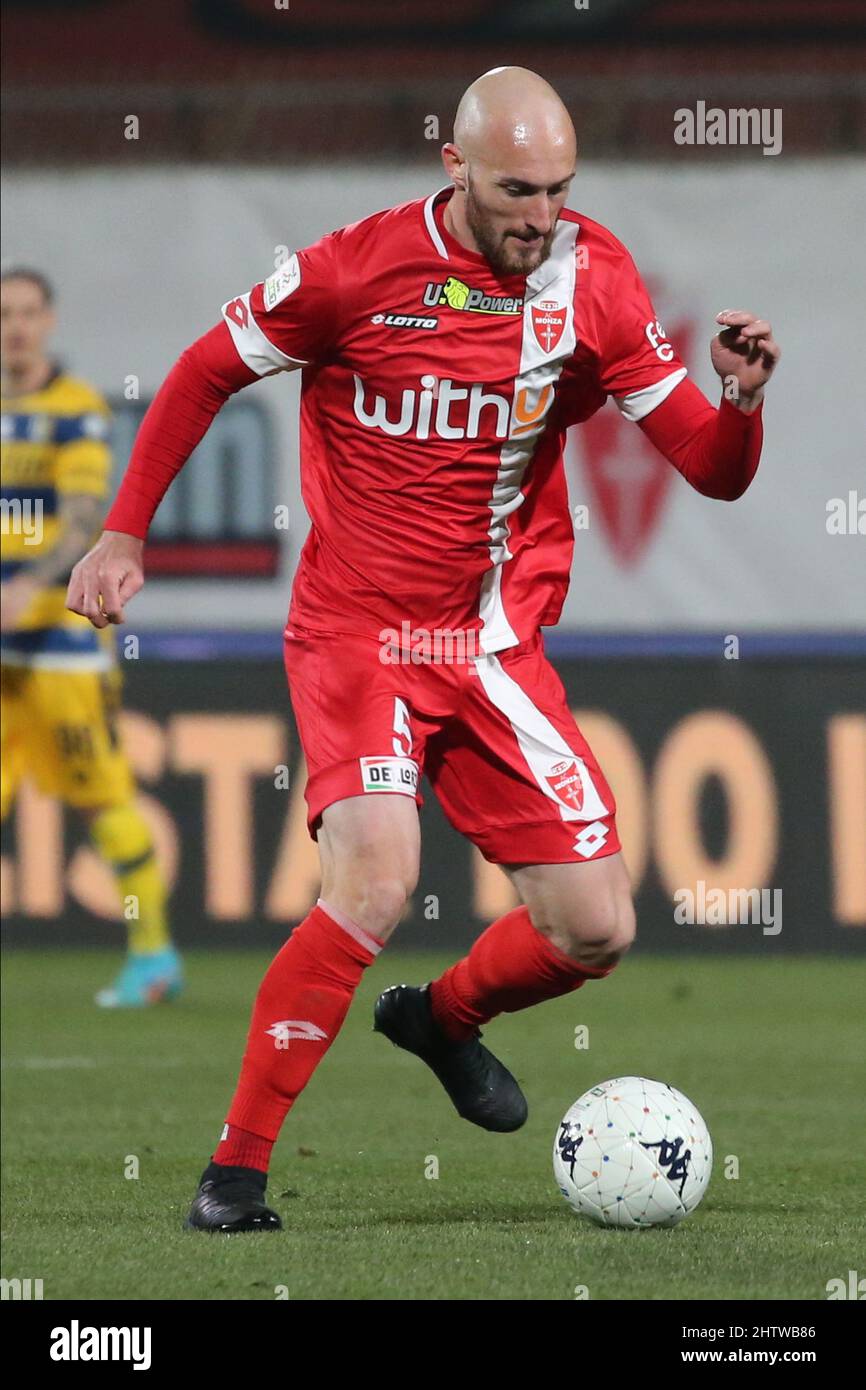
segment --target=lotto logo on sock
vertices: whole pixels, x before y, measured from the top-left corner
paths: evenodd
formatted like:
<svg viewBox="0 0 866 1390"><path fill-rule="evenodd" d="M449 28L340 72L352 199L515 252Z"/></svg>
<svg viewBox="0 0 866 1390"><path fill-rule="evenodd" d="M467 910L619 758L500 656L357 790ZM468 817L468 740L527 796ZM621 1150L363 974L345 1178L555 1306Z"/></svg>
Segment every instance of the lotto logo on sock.
<svg viewBox="0 0 866 1390"><path fill-rule="evenodd" d="M319 1041L327 1038L326 1032L317 1025L309 1021L283 1020L273 1024L266 1030L267 1034L274 1037L276 1046L286 1046L290 1038L309 1041Z"/></svg>

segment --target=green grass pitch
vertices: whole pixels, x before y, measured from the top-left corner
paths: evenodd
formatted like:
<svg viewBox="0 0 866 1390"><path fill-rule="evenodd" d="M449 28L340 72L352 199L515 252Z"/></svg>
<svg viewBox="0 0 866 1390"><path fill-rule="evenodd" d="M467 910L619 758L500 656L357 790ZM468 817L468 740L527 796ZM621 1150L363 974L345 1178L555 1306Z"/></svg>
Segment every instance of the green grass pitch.
<svg viewBox="0 0 866 1390"><path fill-rule="evenodd" d="M631 957L607 981L490 1025L485 1039L519 1077L529 1099L530 1121L515 1135L490 1135L459 1119L427 1068L371 1032L371 1006L378 991L396 981L422 982L448 963L443 957L392 951L368 972L344 1030L290 1116L276 1150L269 1193L286 1226L281 1235L213 1237L180 1229L199 1174L214 1146L237 1072L251 1000L267 959L262 952L189 954L190 988L182 1003L140 1013L101 1014L88 1001L118 963L109 952L8 952L4 972L4 1176L2 1276L43 1280L44 1299L255 1299L573 1300L584 1286L590 1299L825 1299L827 1282L863 1265L860 1202L866 1182L857 1118L866 1088L861 1029L866 960ZM713 1135L716 1157L711 1187L698 1211L673 1231L623 1232L598 1230L574 1217L553 1184L550 1150L558 1121L576 1096L602 1079L631 1072L660 1077L685 1091L701 1109ZM589 1050L575 1049L575 1026L589 1027Z"/></svg>

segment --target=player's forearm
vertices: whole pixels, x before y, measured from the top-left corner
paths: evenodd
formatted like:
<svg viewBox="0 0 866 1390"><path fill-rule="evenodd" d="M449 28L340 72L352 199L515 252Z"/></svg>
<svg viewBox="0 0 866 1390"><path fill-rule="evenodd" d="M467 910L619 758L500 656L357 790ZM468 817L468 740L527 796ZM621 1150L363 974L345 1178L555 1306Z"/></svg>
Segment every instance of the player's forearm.
<svg viewBox="0 0 866 1390"><path fill-rule="evenodd" d="M185 351L172 369L143 418L124 477L105 522L105 528L145 539L153 516L171 482L205 434L217 413L231 394L258 378L238 357L225 324L219 324Z"/></svg>
<svg viewBox="0 0 866 1390"><path fill-rule="evenodd" d="M754 477L759 463L763 437L761 404L749 413L739 409L724 398L716 410L693 383L684 380L660 406L641 421L640 426L651 441L698 492L711 498L733 501L743 495Z"/></svg>

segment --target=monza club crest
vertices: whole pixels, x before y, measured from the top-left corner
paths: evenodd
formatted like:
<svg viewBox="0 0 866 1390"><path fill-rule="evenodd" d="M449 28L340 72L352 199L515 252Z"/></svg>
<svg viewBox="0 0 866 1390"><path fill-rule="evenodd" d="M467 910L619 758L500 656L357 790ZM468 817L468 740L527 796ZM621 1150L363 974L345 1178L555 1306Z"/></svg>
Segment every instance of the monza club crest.
<svg viewBox="0 0 866 1390"><path fill-rule="evenodd" d="M583 808L584 792L580 770L576 761L565 759L553 765L546 779L553 792L564 803L578 812Z"/></svg>
<svg viewBox="0 0 866 1390"><path fill-rule="evenodd" d="M551 354L559 343L565 327L566 309L557 305L555 300L542 300L538 305L531 308L532 327L537 341L545 354Z"/></svg>

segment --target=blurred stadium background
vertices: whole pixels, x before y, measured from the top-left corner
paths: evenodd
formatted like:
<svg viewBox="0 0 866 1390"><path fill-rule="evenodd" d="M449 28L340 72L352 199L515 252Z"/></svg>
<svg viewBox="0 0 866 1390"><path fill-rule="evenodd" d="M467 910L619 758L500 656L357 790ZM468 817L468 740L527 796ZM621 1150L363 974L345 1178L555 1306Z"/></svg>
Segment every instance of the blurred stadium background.
<svg viewBox="0 0 866 1390"><path fill-rule="evenodd" d="M717 309L741 304L769 314L786 355L767 399L765 455L753 489L734 507L697 497L610 405L571 439L567 459L572 506L586 508L564 620L547 642L581 722L618 796L625 849L639 893L641 949L858 951L866 939L866 546L862 353L866 114L862 9L854 0L687 3L683 0L520 0L418 0L407 6L373 0L31 0L6 3L4 16L3 256L45 269L59 290L58 357L111 399L118 478L147 403L181 350L214 322L224 301L270 273L279 258L335 227L444 183L437 155L462 89L484 69L513 61L537 69L558 87L576 118L582 158L569 205L607 224L629 246L700 386L716 398L707 347ZM119 638L126 683L125 734L173 886L173 922L181 945L269 945L282 939L316 896L317 856L304 831L303 772L281 664L281 630L306 521L297 484L297 380L269 380L229 404L160 509L148 553L149 581ZM3 934L11 944L120 944L113 882L70 820L28 787L3 835ZM397 943L450 950L510 903L508 883L453 833L428 799L421 883ZM783 889L784 927L677 925L672 894L703 879L710 886ZM676 145L674 112L697 104L782 111L783 149ZM274 786L280 764L290 768L289 790ZM831 512L847 518L840 535L827 523ZM288 508L288 527L275 526L275 508Z"/></svg>

